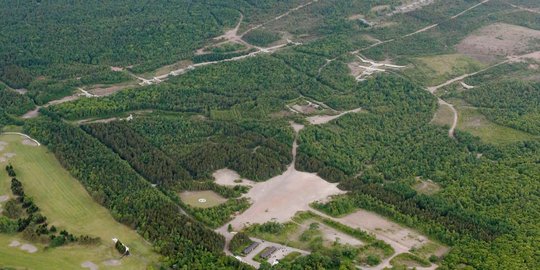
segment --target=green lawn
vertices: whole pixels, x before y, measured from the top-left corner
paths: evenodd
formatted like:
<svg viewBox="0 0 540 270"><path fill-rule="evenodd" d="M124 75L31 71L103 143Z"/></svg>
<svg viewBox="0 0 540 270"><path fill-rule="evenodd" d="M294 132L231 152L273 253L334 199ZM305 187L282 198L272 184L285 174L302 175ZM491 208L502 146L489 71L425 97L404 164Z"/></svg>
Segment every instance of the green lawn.
<svg viewBox="0 0 540 270"><path fill-rule="evenodd" d="M119 254L113 247L112 238L117 237L130 248L132 255L121 260L122 264L118 266L110 267L116 269L145 269L154 262L158 261L158 257L152 250L152 246L133 230L115 221L109 212L91 198L82 185L63 168L54 156L43 146L31 146L22 144L23 137L16 135L1 135L0 140L8 143L4 150L0 152L0 156L6 153L12 153L16 155L9 160L17 172L17 177L23 184L25 193L32 197L43 215L47 216L49 224L54 225L60 229L65 229L76 235L86 234L93 236L99 236L102 240L102 244L95 246L89 246L71 245L54 249L44 250L44 246L37 243L31 243L39 248L38 252L32 254L8 246L12 240L17 240L23 243L29 243L21 239L21 235L0 235L0 266L23 267L34 269L79 269L82 262L91 261L103 269L108 268L102 263L107 260L120 258ZM9 187L9 178L3 168L6 163L1 163L2 169L0 173L0 195L11 194Z"/></svg>
<svg viewBox="0 0 540 270"><path fill-rule="evenodd" d="M443 126L452 126L454 118L454 116L453 112L449 106L444 104L439 104L438 110L436 112L431 122L433 124Z"/></svg>
<svg viewBox="0 0 540 270"><path fill-rule="evenodd" d="M216 206L225 203L227 199L212 191L208 190L209 191L189 191L181 192L179 195L182 201L190 206L194 207L203 208L208 208Z"/></svg>
<svg viewBox="0 0 540 270"><path fill-rule="evenodd" d="M412 59L414 67L405 70L404 73L408 76L417 80L429 86L438 85L448 80L458 76L480 70L484 65L468 57L458 54L448 54L446 55L440 55L420 57Z"/></svg>
<svg viewBox="0 0 540 270"><path fill-rule="evenodd" d="M489 120L476 108L465 105L458 105L454 107L458 110L458 123L457 127L459 130L466 131L483 140L484 142L496 144L504 144L529 140L538 140L540 137L508 127L497 124Z"/></svg>

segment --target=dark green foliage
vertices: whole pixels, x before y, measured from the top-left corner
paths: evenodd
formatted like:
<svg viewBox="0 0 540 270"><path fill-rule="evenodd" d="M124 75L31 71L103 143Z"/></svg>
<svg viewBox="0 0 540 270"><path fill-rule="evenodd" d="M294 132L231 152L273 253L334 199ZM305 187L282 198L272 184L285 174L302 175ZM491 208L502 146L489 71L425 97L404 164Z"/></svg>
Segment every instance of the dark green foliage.
<svg viewBox="0 0 540 270"><path fill-rule="evenodd" d="M12 178L11 183L11 188L12 192L14 195L24 197L24 193L23 189L22 184L20 181L15 178ZM10 164L9 166L11 166L11 170L13 170L13 168ZM11 177L11 172L10 175ZM8 171L9 173L9 170ZM14 175L14 172L13 173Z"/></svg>
<svg viewBox="0 0 540 270"><path fill-rule="evenodd" d="M188 212L195 218L208 226L212 228L217 228L223 225L227 222L231 220L235 213L245 211L250 205L249 201L245 197L240 199L231 199L223 204L214 207L208 208L194 208L187 205L183 205L183 208Z"/></svg>
<svg viewBox="0 0 540 270"><path fill-rule="evenodd" d="M540 83L536 82L527 82L515 80L509 80L486 84L481 86L464 92L463 96L466 101L480 108L481 112L489 119L497 123L528 132L533 134L540 135Z"/></svg>
<svg viewBox="0 0 540 270"><path fill-rule="evenodd" d="M242 266L239 262L232 260L219 258L223 248L223 237L204 227L199 223L180 213L179 207L138 175L123 161L103 145L79 129L58 121L45 118L30 122L26 127L26 131L50 147L60 161L86 188L93 197L105 206L110 209L116 219L135 228L146 238L153 241L158 251L169 258L167 262L171 264L185 264L194 265L198 269L198 264L194 261L204 257L205 265L212 264L217 267L234 268Z"/></svg>
<svg viewBox="0 0 540 270"><path fill-rule="evenodd" d="M17 200L13 199L11 199L6 202L3 206L4 210L2 214L9 218L13 219L17 219L21 217L23 214L23 210L21 206Z"/></svg>
<svg viewBox="0 0 540 270"><path fill-rule="evenodd" d="M10 89L5 88L0 90L0 107L7 113L17 115L21 115L30 110L34 108L33 102L25 95L20 94Z"/></svg>
<svg viewBox="0 0 540 270"><path fill-rule="evenodd" d="M66 103L49 108L53 111L58 113L63 117L73 119L96 116L104 116L129 110L148 109L157 109L169 111L192 112L225 120L236 120L240 118L267 118L269 113L281 111L284 107L287 101L296 98L301 94L305 94L321 92L328 96L335 92L331 89L318 83L313 79L291 69L283 61L270 56L261 56L238 61L225 63L198 68L181 76L169 79L165 84L154 85L140 89L126 90L111 96L100 99L81 99L75 102Z"/></svg>
<svg viewBox="0 0 540 270"><path fill-rule="evenodd" d="M9 163L6 167L6 171L7 171L9 177L16 177L16 173L13 166L10 164ZM12 179L12 188L13 190L13 185L19 185L20 187L20 181L19 183L16 179L13 181ZM13 182L17 182L17 183L14 184Z"/></svg>
<svg viewBox="0 0 540 270"><path fill-rule="evenodd" d="M179 181L186 181L191 179L189 173L184 169L174 160L148 142L145 138L138 134L126 125L125 122L113 122L109 124L102 124L98 123L87 126L83 126L83 129L117 152L121 157L130 163L138 173L155 184L168 186Z"/></svg>
<svg viewBox="0 0 540 270"><path fill-rule="evenodd" d="M17 221L9 218L8 217L0 216L0 233L4 233L9 234L17 232L18 226L18 225Z"/></svg>
<svg viewBox="0 0 540 270"><path fill-rule="evenodd" d="M244 40L249 43L256 46L265 47L277 41L281 38L279 33L276 33L272 32L262 29L256 29L249 32L245 35L243 37Z"/></svg>
<svg viewBox="0 0 540 270"><path fill-rule="evenodd" d="M125 255L129 255L129 253L125 253L128 251L125 245L119 240L117 240L115 244L115 247L120 254Z"/></svg>
<svg viewBox="0 0 540 270"><path fill-rule="evenodd" d="M195 63L210 62L215 61L219 61L233 58L248 54L255 51L254 49L250 49L252 50L247 50L236 52L223 52L225 53L217 52L213 52L208 54L196 55L190 59Z"/></svg>
<svg viewBox="0 0 540 270"><path fill-rule="evenodd" d="M292 131L287 123L283 121L255 121L227 122L207 120L199 120L195 118L177 116L175 117L146 117L137 119L128 125L173 159L178 161L194 178L210 179L213 171L227 167L237 171L241 176L254 180L265 180L273 176L280 174L291 161L290 148L292 144Z"/></svg>
<svg viewBox="0 0 540 270"><path fill-rule="evenodd" d="M235 254L239 254L242 250L248 246L253 242L248 236L248 235L243 232L237 232L232 238L229 244L229 250Z"/></svg>

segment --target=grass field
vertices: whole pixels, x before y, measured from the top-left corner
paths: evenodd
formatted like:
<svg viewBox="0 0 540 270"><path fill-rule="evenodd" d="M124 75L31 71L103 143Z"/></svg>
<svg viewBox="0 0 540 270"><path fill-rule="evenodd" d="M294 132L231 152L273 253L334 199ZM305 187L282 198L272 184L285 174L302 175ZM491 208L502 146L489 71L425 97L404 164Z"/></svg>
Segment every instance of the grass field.
<svg viewBox="0 0 540 270"><path fill-rule="evenodd" d="M428 267L432 264L430 262L415 255L408 253L401 253L393 258L390 262L392 266L405 266L410 268L413 267Z"/></svg>
<svg viewBox="0 0 540 270"><path fill-rule="evenodd" d="M438 85L448 80L461 75L479 70L484 66L471 58L458 54L449 54L447 55L441 55L421 57L413 59L414 68L405 69L405 74L424 83L429 86Z"/></svg>
<svg viewBox="0 0 540 270"><path fill-rule="evenodd" d="M16 155L8 160L16 169L17 177L23 184L25 193L32 197L43 215L47 216L49 224L54 225L60 229L65 229L77 236L83 234L101 237L101 244L92 246L70 245L52 249L44 250L44 246L38 243L30 243L39 248L37 252L31 254L14 247L7 247L14 239L24 243L29 243L21 239L21 235L0 235L0 266L5 266L35 269L81 269L81 263L91 261L102 269L108 269L104 262L113 259L119 259L119 253L114 249L111 238L117 237L129 247L133 255L121 259L121 265L108 267L116 269L146 269L159 259L147 242L133 230L115 221L108 211L92 199L80 183L68 173L45 147L25 145L22 142L23 138L18 135L0 135L0 140L8 143L0 154L11 153ZM0 163L0 195L11 194L9 187L9 178L3 168L7 163Z"/></svg>
<svg viewBox="0 0 540 270"><path fill-rule="evenodd" d="M487 143L500 144L504 144L529 140L538 140L540 137L508 127L497 124L487 119L484 115L480 113L478 109L470 106L462 101L458 100L452 100L451 103L455 105L455 107L458 111L458 123L457 127L459 130L466 131L480 138Z"/></svg>
<svg viewBox="0 0 540 270"><path fill-rule="evenodd" d="M440 104L438 109L435 114L431 122L433 124L443 126L452 126L454 118L454 116L453 112L449 106L445 104Z"/></svg>
<svg viewBox="0 0 540 270"><path fill-rule="evenodd" d="M179 194L182 201L190 206L194 207L203 208L208 208L216 206L226 202L228 200L222 197L218 194L212 191L186 191Z"/></svg>

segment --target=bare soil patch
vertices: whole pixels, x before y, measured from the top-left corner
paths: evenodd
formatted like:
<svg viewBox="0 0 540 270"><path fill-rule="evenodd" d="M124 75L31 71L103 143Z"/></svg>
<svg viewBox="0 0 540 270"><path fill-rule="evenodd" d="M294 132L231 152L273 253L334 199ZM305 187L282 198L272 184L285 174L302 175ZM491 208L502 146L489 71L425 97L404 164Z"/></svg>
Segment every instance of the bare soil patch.
<svg viewBox="0 0 540 270"><path fill-rule="evenodd" d="M232 170L226 168L218 170L212 174L214 178L216 183L220 185L228 186L243 185L251 186L256 183L255 182L245 179L241 178L241 176L236 172Z"/></svg>
<svg viewBox="0 0 540 270"><path fill-rule="evenodd" d="M9 245L9 247L17 247L21 245L21 243L19 241L15 240L13 240Z"/></svg>
<svg viewBox="0 0 540 270"><path fill-rule="evenodd" d="M104 265L109 266L118 266L122 264L120 260L112 259L108 260L107 260L103 262Z"/></svg>
<svg viewBox="0 0 540 270"><path fill-rule="evenodd" d="M422 194L431 195L432 195L438 192L441 188L437 183L435 183L431 180L422 180L418 178L418 182L413 187L416 191Z"/></svg>
<svg viewBox="0 0 540 270"><path fill-rule="evenodd" d="M107 96L117 92L126 88L128 86L120 85L113 85L115 86L103 87L98 87L88 90L91 93L97 96Z"/></svg>
<svg viewBox="0 0 540 270"><path fill-rule="evenodd" d="M421 8L430 4L434 2L436 0L406 0L405 2L404 0L402 5L395 8L395 10L387 14L387 16L391 16L395 14L404 13L410 12Z"/></svg>
<svg viewBox="0 0 540 270"><path fill-rule="evenodd" d="M285 222L289 220L299 211L305 211L310 209L309 204L313 202L327 199L330 196L345 193L337 188L337 184L330 183L313 173L299 172L291 165L286 172L265 182L255 184L245 196L250 198L253 204L250 208L235 218L230 224L236 229L240 229L247 225L257 223L261 224L273 220L280 222Z"/></svg>
<svg viewBox="0 0 540 270"><path fill-rule="evenodd" d="M182 201L187 204L193 207L204 208L208 208L216 206L226 202L228 200L222 197L218 194L212 191L186 191L179 194Z"/></svg>
<svg viewBox="0 0 540 270"><path fill-rule="evenodd" d="M350 227L357 228L373 233L389 244L396 250L396 254L400 253L407 252L412 248L418 248L430 241L424 236L419 233L393 222L375 213L364 210L359 210L356 212L341 218L335 218L340 222Z"/></svg>
<svg viewBox="0 0 540 270"><path fill-rule="evenodd" d="M20 248L21 250L26 251L29 253L34 253L38 251L38 248L33 245L29 244L23 244Z"/></svg>
<svg viewBox="0 0 540 270"><path fill-rule="evenodd" d="M499 57L504 57L523 54L533 51L539 47L540 41L540 31L520 26L501 23L497 23L491 25L485 26L471 34L461 41L456 47L459 52L484 62L491 62L495 60Z"/></svg>
<svg viewBox="0 0 540 270"><path fill-rule="evenodd" d="M90 261L86 261L82 263L81 262L81 267L90 269L91 270L97 270L99 269L98 265L97 265L94 263Z"/></svg>
<svg viewBox="0 0 540 270"><path fill-rule="evenodd" d="M26 139L26 138L22 140L22 144L30 146L38 146L38 145L35 141L28 139Z"/></svg>
<svg viewBox="0 0 540 270"><path fill-rule="evenodd" d="M4 202L8 200L9 199L9 195L3 195L1 196L0 197L0 202Z"/></svg>
<svg viewBox="0 0 540 270"><path fill-rule="evenodd" d="M327 123L333 120L343 116L350 113L357 113L361 111L361 108L357 108L352 110L346 111L336 115L318 115L305 118L312 124L315 125L319 125Z"/></svg>

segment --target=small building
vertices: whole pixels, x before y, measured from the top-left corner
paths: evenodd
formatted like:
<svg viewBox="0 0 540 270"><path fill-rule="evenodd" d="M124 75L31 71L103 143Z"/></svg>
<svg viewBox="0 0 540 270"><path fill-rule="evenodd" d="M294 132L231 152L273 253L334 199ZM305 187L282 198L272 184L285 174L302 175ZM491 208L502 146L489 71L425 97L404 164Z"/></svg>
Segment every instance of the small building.
<svg viewBox="0 0 540 270"><path fill-rule="evenodd" d="M252 242L249 246L244 249L242 253L246 255L247 255L253 251L254 249L258 247L259 243L257 242Z"/></svg>
<svg viewBox="0 0 540 270"><path fill-rule="evenodd" d="M262 259L268 259L271 255L277 251L277 248L273 246L269 247L267 247L262 253L260 256Z"/></svg>

